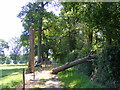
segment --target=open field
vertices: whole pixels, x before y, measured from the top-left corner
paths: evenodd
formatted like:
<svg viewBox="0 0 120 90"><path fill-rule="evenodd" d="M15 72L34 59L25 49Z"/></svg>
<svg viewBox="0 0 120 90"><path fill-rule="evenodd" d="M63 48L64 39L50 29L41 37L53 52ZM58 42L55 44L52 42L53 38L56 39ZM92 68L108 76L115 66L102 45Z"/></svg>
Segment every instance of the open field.
<svg viewBox="0 0 120 90"><path fill-rule="evenodd" d="M16 88L21 82L22 84L22 68L26 68L28 66L26 65L8 65L4 64L6 65L0 65L0 70L1 74L0 77L1 75L0 80L0 86L3 86L1 87L0 88Z"/></svg>

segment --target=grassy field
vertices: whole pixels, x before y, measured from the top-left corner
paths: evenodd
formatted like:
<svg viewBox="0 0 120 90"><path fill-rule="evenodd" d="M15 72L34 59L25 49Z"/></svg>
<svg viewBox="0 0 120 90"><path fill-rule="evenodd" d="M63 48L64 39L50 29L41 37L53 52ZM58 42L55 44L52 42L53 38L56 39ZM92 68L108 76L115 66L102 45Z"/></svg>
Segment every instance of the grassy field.
<svg viewBox="0 0 120 90"><path fill-rule="evenodd" d="M21 82L22 84L22 68L26 68L28 66L26 65L8 65L4 64L6 65L0 65L0 70L1 74L0 77L1 75L0 80L0 85L1 87L0 88L16 88ZM15 74L16 75L11 75L11 74Z"/></svg>
<svg viewBox="0 0 120 90"><path fill-rule="evenodd" d="M59 73L59 79L61 82L61 86L62 84L63 88L104 88L104 86L101 86L101 85L89 80L89 78L88 77L84 75L79 73L80 72L75 71L74 68L71 68L67 70Z"/></svg>

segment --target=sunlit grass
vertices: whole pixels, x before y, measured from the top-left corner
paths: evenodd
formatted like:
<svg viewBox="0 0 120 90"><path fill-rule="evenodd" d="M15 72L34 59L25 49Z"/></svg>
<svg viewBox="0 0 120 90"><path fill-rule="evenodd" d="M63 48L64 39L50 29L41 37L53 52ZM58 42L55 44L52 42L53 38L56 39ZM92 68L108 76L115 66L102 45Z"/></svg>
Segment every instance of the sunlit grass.
<svg viewBox="0 0 120 90"><path fill-rule="evenodd" d="M5 78L0 80L1 81L0 85L3 89L6 88L16 88L21 82L22 84L22 74L20 72L19 74L11 76Z"/></svg>
<svg viewBox="0 0 120 90"><path fill-rule="evenodd" d="M0 88L3 88L3 90L6 88L14 88L18 87L18 85L22 83L22 68L27 68L27 65L9 65L3 64L5 65L0 65L0 70L1 74L0 81L0 85L1 87ZM11 74L15 74L16 75L12 75L11 77ZM14 73L18 73L16 74Z"/></svg>
<svg viewBox="0 0 120 90"><path fill-rule="evenodd" d="M28 65L20 64L0 64L0 70L3 69L1 70L5 69L9 69L22 68L26 68L27 66Z"/></svg>
<svg viewBox="0 0 120 90"><path fill-rule="evenodd" d="M11 74L15 74L14 73L22 71L21 69L4 69L3 71L2 69L2 73L1 77L3 77L7 76Z"/></svg>
<svg viewBox="0 0 120 90"><path fill-rule="evenodd" d="M22 68L26 68L28 66L26 65L8 65L4 64L6 65L0 65L0 69L1 75L0 79L2 77L9 76L7 75L13 74L17 72L23 71L22 70Z"/></svg>
<svg viewBox="0 0 120 90"><path fill-rule="evenodd" d="M71 68L67 70L60 73L59 74L59 80L61 81L61 85L65 88L104 88L104 86L101 86L101 85L89 80L89 78L88 77L84 75L79 73L80 72L75 71L74 68Z"/></svg>

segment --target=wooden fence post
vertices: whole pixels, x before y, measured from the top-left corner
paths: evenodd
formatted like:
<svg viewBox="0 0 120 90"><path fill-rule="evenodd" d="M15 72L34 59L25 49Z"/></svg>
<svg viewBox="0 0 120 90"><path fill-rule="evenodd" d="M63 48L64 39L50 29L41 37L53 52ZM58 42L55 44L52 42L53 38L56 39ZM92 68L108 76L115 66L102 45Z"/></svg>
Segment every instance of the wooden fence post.
<svg viewBox="0 0 120 90"><path fill-rule="evenodd" d="M25 69L23 69L23 90L25 90Z"/></svg>

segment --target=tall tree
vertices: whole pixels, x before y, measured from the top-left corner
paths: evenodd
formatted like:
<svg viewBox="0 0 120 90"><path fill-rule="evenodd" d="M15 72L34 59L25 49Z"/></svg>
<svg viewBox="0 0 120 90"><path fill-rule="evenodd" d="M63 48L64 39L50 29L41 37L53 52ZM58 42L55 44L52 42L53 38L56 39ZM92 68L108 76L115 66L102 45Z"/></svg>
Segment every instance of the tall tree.
<svg viewBox="0 0 120 90"><path fill-rule="evenodd" d="M43 44L47 43L49 43L44 40L44 34L47 29L48 30L53 29L54 25L53 22L54 18L56 18L54 14L50 12L47 12L45 8L45 6L49 3L47 2L37 2L33 3L29 3L25 6L23 7L21 12L19 13L18 17L22 18L23 25L25 29L25 30L21 36L22 38L21 40L25 43L22 43L27 45L26 41L27 42L28 41L29 31L28 31L30 26L32 25L35 31L35 54L39 55L38 56L38 60L39 62L37 63L43 62L42 57L42 55L44 51L43 50L45 49L43 49L45 45ZM47 34L47 33L45 34L46 36ZM49 50L48 48L47 50Z"/></svg>
<svg viewBox="0 0 120 90"><path fill-rule="evenodd" d="M42 49L42 43L41 45L42 41L42 35L41 37L42 33L42 26L43 18L42 20L44 13L44 7L48 2L45 3L41 2L37 2L33 3L29 3L25 6L23 7L21 12L19 13L18 17L23 17L22 20L23 24L26 30L27 29L33 24L33 27L36 31L36 33L38 29L38 61L41 62L42 62L42 57L41 59L42 51L41 47Z"/></svg>

